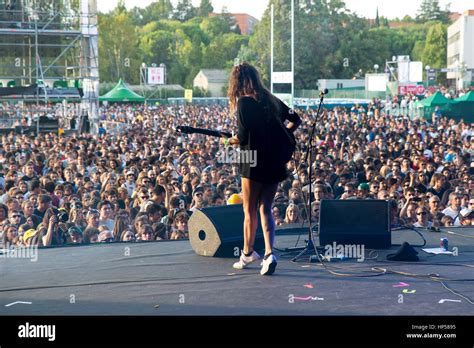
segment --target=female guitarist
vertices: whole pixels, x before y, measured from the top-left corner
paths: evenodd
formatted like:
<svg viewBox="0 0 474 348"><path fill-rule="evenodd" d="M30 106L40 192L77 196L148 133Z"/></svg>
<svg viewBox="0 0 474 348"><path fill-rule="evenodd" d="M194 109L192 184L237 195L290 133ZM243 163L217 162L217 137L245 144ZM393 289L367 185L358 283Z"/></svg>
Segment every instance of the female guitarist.
<svg viewBox="0 0 474 348"><path fill-rule="evenodd" d="M256 163L247 163L240 159L240 170L242 181L244 220L244 245L240 259L232 266L237 269L244 269L251 263L261 258L253 249L257 226L257 211L260 212L261 223L265 242L265 252L260 273L264 275L270 275L275 271L277 260L273 253L275 226L271 210L278 183L286 179L286 162L279 157L278 149L282 139L278 139L278 134L282 135L282 127L286 127L288 132L294 132L301 123L300 117L264 87L258 72L254 67L244 62L234 67L230 76L228 95L230 103L231 113L236 112L238 124L238 132L236 136L229 139L221 139L225 144L240 145L241 151L253 151L256 155ZM285 126L285 120L290 122Z"/></svg>

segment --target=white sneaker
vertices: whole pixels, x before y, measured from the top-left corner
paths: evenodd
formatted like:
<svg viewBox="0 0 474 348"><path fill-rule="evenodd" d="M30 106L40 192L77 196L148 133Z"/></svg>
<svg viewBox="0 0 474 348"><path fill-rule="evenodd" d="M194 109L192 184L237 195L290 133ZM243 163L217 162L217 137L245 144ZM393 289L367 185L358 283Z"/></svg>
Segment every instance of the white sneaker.
<svg viewBox="0 0 474 348"><path fill-rule="evenodd" d="M276 257L272 254L266 260L264 259L261 264L262 266L262 268L260 272L261 275L269 275L273 274L275 270L277 265L277 261Z"/></svg>
<svg viewBox="0 0 474 348"><path fill-rule="evenodd" d="M247 257L247 256L244 255L243 250L240 258L239 261L233 264L233 268L238 269L242 269L246 268L249 264L256 261L260 259L260 255L254 251L253 251L251 255Z"/></svg>

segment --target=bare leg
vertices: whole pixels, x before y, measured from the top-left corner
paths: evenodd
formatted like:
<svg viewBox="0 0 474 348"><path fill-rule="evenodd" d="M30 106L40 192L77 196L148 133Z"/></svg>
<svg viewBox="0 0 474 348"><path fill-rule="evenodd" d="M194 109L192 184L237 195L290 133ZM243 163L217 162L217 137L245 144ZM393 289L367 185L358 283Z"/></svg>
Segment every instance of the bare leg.
<svg viewBox="0 0 474 348"><path fill-rule="evenodd" d="M264 237L265 245L265 255L272 253L274 241L275 231L275 225L271 209L275 195L277 190L278 184L268 184L263 186L260 193L259 202L259 208L262 228Z"/></svg>
<svg viewBox="0 0 474 348"><path fill-rule="evenodd" d="M247 254L251 253L253 250L255 239L258 220L257 219L258 200L260 195L261 190L263 185L259 183L246 178L242 178L243 203L244 217L244 243L243 252Z"/></svg>

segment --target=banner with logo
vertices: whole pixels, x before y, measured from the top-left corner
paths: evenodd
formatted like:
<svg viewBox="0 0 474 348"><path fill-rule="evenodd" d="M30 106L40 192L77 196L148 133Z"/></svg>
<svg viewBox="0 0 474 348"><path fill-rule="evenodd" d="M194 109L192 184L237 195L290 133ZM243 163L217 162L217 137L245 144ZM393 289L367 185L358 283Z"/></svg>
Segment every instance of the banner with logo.
<svg viewBox="0 0 474 348"><path fill-rule="evenodd" d="M151 67L149 68L148 69L148 84L153 85L163 85L164 83L164 67Z"/></svg>
<svg viewBox="0 0 474 348"><path fill-rule="evenodd" d="M413 94L416 95L423 95L425 92L425 87L422 85L409 85L407 86L399 86L398 89L398 94L401 95Z"/></svg>
<svg viewBox="0 0 474 348"><path fill-rule="evenodd" d="M184 97L186 101L191 103L193 98L193 90L191 89L187 89L186 88Z"/></svg>

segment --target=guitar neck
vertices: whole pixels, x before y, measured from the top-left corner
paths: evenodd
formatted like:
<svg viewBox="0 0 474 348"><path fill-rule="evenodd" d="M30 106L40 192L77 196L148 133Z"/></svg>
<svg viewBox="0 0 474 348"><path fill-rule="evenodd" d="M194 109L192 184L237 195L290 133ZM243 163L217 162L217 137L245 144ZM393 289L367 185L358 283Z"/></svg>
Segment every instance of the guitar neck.
<svg viewBox="0 0 474 348"><path fill-rule="evenodd" d="M232 133L228 132L214 130L202 129L198 129L197 133L198 133L210 136L221 137L225 137L229 138L232 137Z"/></svg>
<svg viewBox="0 0 474 348"><path fill-rule="evenodd" d="M232 137L232 133L228 132L215 130L198 128L190 127L180 127L181 131L181 132L190 134L194 133L201 134L209 136L221 137L225 137L229 138Z"/></svg>

